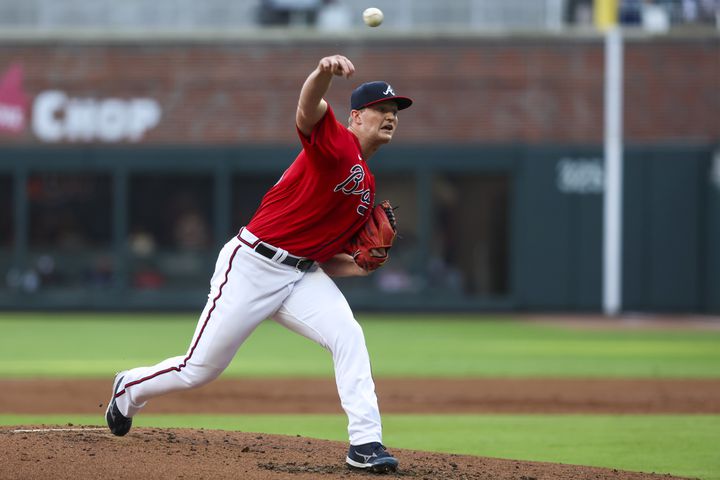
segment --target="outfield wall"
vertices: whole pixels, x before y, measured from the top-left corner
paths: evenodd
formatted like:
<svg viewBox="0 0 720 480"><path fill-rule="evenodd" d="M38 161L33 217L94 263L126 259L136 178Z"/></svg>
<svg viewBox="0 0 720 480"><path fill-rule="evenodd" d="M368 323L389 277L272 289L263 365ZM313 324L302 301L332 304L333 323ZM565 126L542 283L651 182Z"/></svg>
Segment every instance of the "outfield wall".
<svg viewBox="0 0 720 480"><path fill-rule="evenodd" d="M21 241L3 247L0 263L7 280L0 292L0 305L6 308L189 308L201 306L218 246L250 217L264 190L275 181L292 149L247 148L193 149L142 148L87 151L80 155L73 150L0 150L0 154L18 160L0 168L0 178L10 179L2 201L11 208L14 225ZM397 147L378 154L377 168L378 194L398 201L402 234L390 265L368 279L339 281L358 307L425 309L489 309L597 311L601 309L602 165L597 147ZM632 147L626 153L623 296L628 310L669 312L717 312L720 299L718 257L720 206L718 187L711 182L713 148L707 147ZM191 199L194 211L204 212L207 242L200 244L174 243L170 233L180 228L177 203ZM80 240L56 223L73 211L97 230ZM71 195L65 205L54 205L55 190ZM21 276L35 271L38 284ZM33 225L33 219L48 226Z"/></svg>
<svg viewBox="0 0 720 480"><path fill-rule="evenodd" d="M274 182L298 150L292 123L297 93L306 74L323 54L345 52L359 69L352 83L387 77L400 93L416 98L412 109L402 113L397 139L372 160L378 179L378 195L398 202L403 231L390 265L370 278L339 281L353 304L362 308L600 311L601 307L602 149L602 39L592 35L447 37L283 37L264 38L123 39L101 42L73 38L17 39L0 41L0 248L0 308L201 308L218 247L250 217L264 190ZM627 309L667 312L719 312L720 303L720 160L716 157L720 140L720 38L708 35L627 38L625 54L625 196L623 297ZM338 78L327 98L344 119L350 84Z"/></svg>

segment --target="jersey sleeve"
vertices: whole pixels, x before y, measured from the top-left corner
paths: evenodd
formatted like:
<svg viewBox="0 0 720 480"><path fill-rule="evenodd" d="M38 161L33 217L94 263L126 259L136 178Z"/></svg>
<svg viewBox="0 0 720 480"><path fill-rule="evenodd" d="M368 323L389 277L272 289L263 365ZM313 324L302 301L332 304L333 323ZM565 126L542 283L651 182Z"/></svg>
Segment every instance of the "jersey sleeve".
<svg viewBox="0 0 720 480"><path fill-rule="evenodd" d="M343 139L348 133L346 128L338 122L329 103L325 114L322 118L313 128L309 137L304 135L298 128L297 131L302 144L303 148L311 162L319 168L330 167L337 159L341 149L344 144Z"/></svg>

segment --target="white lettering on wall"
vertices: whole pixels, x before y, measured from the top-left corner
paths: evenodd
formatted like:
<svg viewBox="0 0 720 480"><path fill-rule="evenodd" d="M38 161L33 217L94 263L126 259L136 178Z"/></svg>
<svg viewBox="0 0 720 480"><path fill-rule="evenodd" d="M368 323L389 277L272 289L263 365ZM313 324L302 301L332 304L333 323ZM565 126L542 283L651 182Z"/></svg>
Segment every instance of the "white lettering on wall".
<svg viewBox="0 0 720 480"><path fill-rule="evenodd" d="M559 160L556 166L556 171L557 175L556 180L557 188L564 193L587 194L593 194L602 193L604 189L604 171L601 159L566 159Z"/></svg>
<svg viewBox="0 0 720 480"><path fill-rule="evenodd" d="M23 109L19 106L0 104L0 130L4 129L12 131L19 131L23 128L24 122L24 114Z"/></svg>
<svg viewBox="0 0 720 480"><path fill-rule="evenodd" d="M56 117L62 106L66 102L66 97L64 93L57 91L48 91L42 93L37 96L34 102L33 107L32 123L35 134L41 139L45 141L52 142L60 141L63 135L63 129L60 122Z"/></svg>
<svg viewBox="0 0 720 480"><path fill-rule="evenodd" d="M157 126L161 117L161 109L157 100L146 98L138 98L127 100L112 98L98 100L90 98L70 98L62 91L46 91L39 94L34 101L32 125L35 135L40 139L47 142L69 141L74 142L86 142L98 140L104 142L139 141L147 131Z"/></svg>

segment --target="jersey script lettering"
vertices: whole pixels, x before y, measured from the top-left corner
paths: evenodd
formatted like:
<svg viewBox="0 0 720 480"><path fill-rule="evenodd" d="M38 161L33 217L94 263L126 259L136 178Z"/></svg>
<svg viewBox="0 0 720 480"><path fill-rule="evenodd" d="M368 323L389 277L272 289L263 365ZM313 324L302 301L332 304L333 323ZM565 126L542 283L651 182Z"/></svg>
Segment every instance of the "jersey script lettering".
<svg viewBox="0 0 720 480"><path fill-rule="evenodd" d="M371 193L369 188L363 189L362 187L362 183L365 177L365 172L360 164L355 164L350 170L350 175L342 182L335 186L334 192L340 191L346 195L359 195L360 197L361 203L356 210L359 215L364 216L368 209L371 201Z"/></svg>

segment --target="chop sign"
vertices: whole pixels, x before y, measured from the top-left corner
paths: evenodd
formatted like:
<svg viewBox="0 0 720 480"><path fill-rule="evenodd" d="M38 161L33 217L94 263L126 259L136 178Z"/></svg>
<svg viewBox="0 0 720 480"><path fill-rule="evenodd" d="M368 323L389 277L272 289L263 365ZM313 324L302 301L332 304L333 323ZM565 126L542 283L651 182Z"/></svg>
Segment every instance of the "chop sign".
<svg viewBox="0 0 720 480"><path fill-rule="evenodd" d="M33 105L32 125L35 135L40 139L47 142L72 141L96 141L109 142L128 141L135 142L140 140L146 132L158 124L161 116L161 108L156 100L148 98L137 98L126 100L114 98L99 99L87 98L73 98L61 91L52 90L41 92L36 98Z"/></svg>

